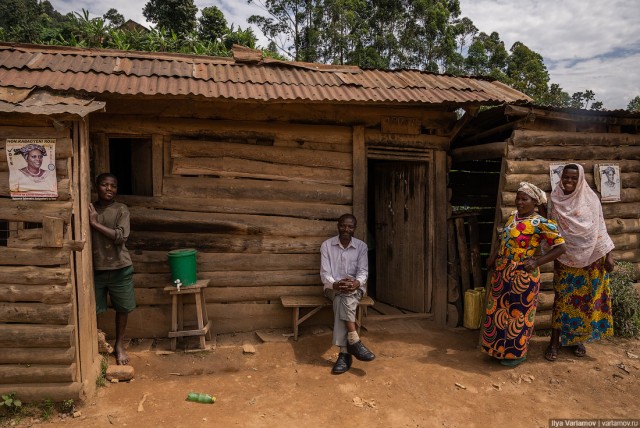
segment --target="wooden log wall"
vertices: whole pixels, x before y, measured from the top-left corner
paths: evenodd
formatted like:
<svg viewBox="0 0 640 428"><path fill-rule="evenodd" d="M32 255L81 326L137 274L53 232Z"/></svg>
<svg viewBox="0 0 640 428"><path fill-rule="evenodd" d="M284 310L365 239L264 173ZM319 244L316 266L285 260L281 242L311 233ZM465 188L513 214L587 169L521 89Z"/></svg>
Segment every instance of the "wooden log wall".
<svg viewBox="0 0 640 428"><path fill-rule="evenodd" d="M0 246L0 268L2 272L0 279L0 393L16 392L19 398L28 401L46 399L59 400L79 397L81 386L78 359L74 285L72 278L71 255L74 245L70 240L73 196L71 189L73 150L70 128L56 129L50 120L33 118L24 119L19 116L0 115L0 225L10 230L6 246ZM10 199L8 170L5 147L7 138L56 138L56 160L59 197L57 201L14 201ZM36 229L24 229L24 222L40 224Z"/></svg>
<svg viewBox="0 0 640 428"><path fill-rule="evenodd" d="M278 297L285 295L321 294L322 287L319 276L319 250L321 242L336 233L336 220L341 215L355 210L363 226L359 232L366 233L365 193L354 194L353 183L364 181L366 161L362 159L355 163L353 154L364 156L365 142L404 148L417 146L444 151L450 141L446 136L455 118L454 113L424 109L399 109L396 115L409 118L430 132L417 135L381 133L381 117L395 115L391 109L312 106L285 104L277 106L205 102L169 103L165 101L145 101L130 103L115 99L109 101L110 110L118 114L95 114L90 122L94 168L93 175L108 170L108 138L144 138L152 140L153 196L122 196L118 198L131 209L132 233L127 245L132 251L137 308L129 319L128 334L133 337L166 337L170 324L170 298L161 289L171 281L166 251L178 248L197 248L198 277L212 279L206 295L213 330L218 333L290 326L291 311L282 307ZM99 321L99 326L109 334L113 333L113 311L108 311ZM296 124L291 121L322 124ZM193 312L189 307L185 316Z"/></svg>
<svg viewBox="0 0 640 428"><path fill-rule="evenodd" d="M127 245L132 252L137 308L130 317L128 333L131 337L166 337L170 324L170 296L162 290L171 280L167 251L179 248L197 248L198 277L212 280L206 294L209 315L216 333L289 326L291 313L280 305L281 295L321 294L319 249L321 242L337 232L336 221L339 216L352 210L352 128L343 126L290 125L263 122L212 121L172 118L168 127L151 119L127 120L121 116L102 117L92 123L92 140L97 145L116 129L125 129L134 134L152 134L154 141L160 141L161 166L160 185L154 185L157 196L122 196L118 199L130 207L132 232ZM113 333L113 312L109 311L99 319L99 326L109 334ZM186 306L185 318L195 313L192 307Z"/></svg>

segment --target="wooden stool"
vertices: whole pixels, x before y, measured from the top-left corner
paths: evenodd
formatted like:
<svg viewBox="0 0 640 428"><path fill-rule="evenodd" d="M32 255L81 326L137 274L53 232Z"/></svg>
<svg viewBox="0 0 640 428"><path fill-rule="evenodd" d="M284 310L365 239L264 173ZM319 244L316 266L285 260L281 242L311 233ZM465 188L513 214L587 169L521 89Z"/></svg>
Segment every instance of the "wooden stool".
<svg viewBox="0 0 640 428"><path fill-rule="evenodd" d="M194 336L200 336L200 348L205 350L205 335L207 340L211 340L210 323L207 313L206 302L204 291L209 284L210 279L199 280L194 284L189 286L178 288L174 286L165 286L164 291L169 292L172 297L172 326L168 336L171 340L171 350L175 352L177 337ZM184 330L183 309L183 302L182 297L187 294L194 294L196 308L197 324L198 329L192 330Z"/></svg>

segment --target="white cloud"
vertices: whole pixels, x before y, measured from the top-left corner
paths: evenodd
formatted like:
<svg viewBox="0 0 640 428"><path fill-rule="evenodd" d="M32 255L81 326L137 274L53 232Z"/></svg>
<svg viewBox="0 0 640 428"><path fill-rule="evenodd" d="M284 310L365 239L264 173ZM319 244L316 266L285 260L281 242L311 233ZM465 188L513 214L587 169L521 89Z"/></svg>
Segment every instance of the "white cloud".
<svg viewBox="0 0 640 428"><path fill-rule="evenodd" d="M514 42L520 41L544 57L552 83L558 83L569 94L591 88L608 109L625 109L629 100L640 93L637 81L637 67L640 54L640 27L637 22L640 11L637 0L613 0L609 1L593 0L460 0L462 15L471 19L479 30L488 33L497 31L509 50Z"/></svg>

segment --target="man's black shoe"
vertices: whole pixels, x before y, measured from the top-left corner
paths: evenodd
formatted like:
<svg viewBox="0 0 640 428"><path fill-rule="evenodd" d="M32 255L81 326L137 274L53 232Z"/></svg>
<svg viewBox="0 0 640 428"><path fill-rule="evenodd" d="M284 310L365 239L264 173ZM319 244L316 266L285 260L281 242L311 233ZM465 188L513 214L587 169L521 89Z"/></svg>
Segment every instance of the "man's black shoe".
<svg viewBox="0 0 640 428"><path fill-rule="evenodd" d="M359 360L364 361L371 361L375 359L375 355L363 345L361 341L355 342L357 343L347 345L347 349L349 353Z"/></svg>
<svg viewBox="0 0 640 428"><path fill-rule="evenodd" d="M344 373L349 370L352 364L352 356L347 353L339 353L337 360L332 369L332 374L340 374Z"/></svg>

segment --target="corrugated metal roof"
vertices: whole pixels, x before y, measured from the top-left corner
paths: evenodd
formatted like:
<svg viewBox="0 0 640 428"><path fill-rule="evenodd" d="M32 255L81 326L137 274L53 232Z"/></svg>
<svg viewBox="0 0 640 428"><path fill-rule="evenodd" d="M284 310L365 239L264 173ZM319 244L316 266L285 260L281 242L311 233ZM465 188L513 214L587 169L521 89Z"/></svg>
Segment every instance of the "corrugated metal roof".
<svg viewBox="0 0 640 428"><path fill-rule="evenodd" d="M456 104L475 103L491 104L514 103L531 101L529 97L503 84L475 78L441 75L413 70L365 70L352 66L339 66L266 60L260 61L223 58L163 53L154 53L11 44L0 44L0 86L13 86L17 88L39 87L60 90L72 90L90 93L109 93L127 95L201 96L211 98L271 101L354 102L395 103L452 103Z"/></svg>
<svg viewBox="0 0 640 428"><path fill-rule="evenodd" d="M12 87L2 86L0 89L0 112L26 113L38 115L72 114L83 117L92 112L104 109L106 103L103 101L98 101L68 94L57 94L41 89L23 89Z"/></svg>

